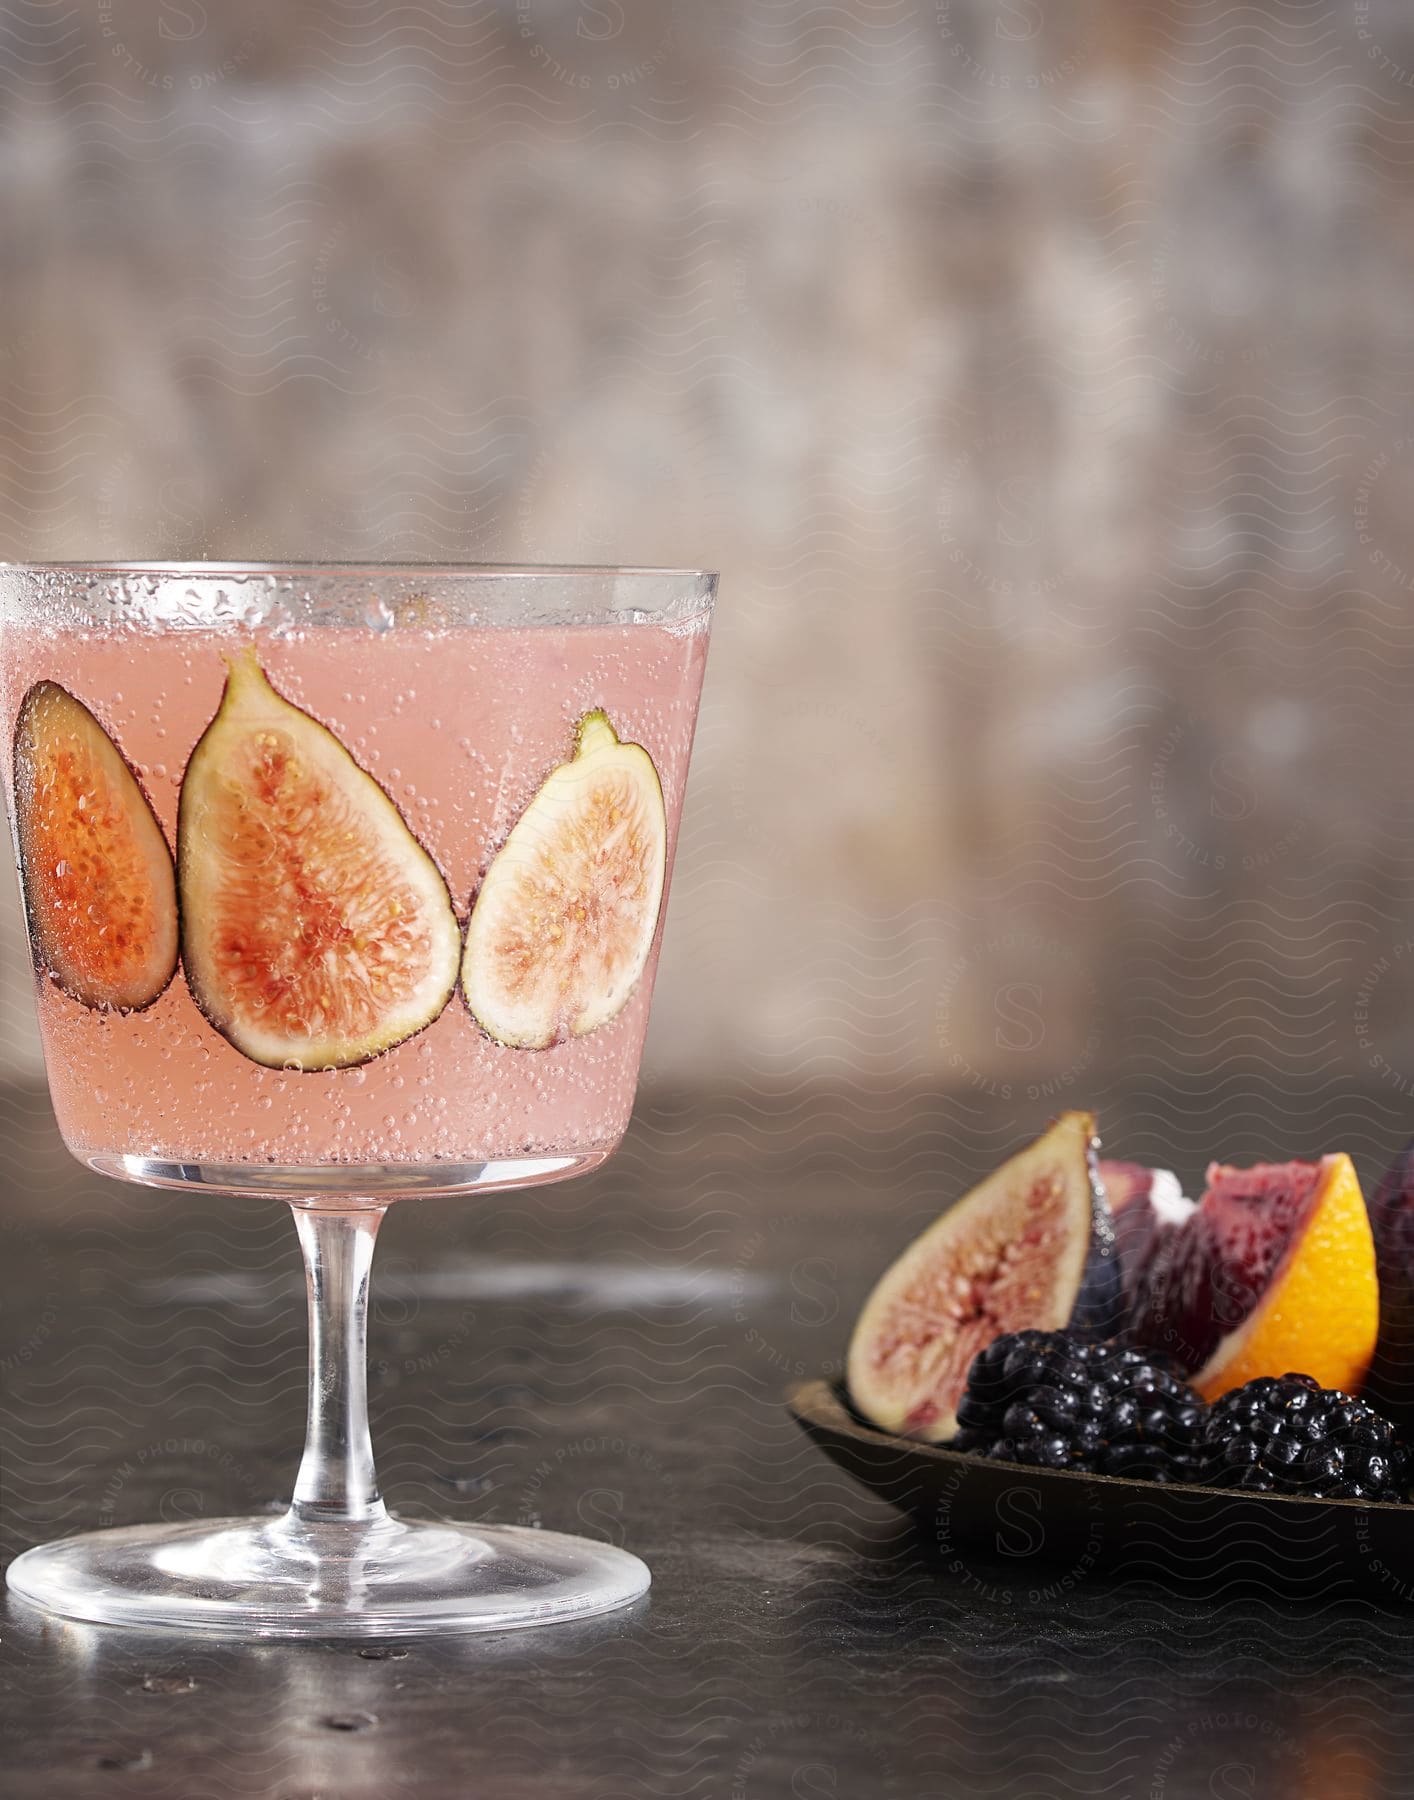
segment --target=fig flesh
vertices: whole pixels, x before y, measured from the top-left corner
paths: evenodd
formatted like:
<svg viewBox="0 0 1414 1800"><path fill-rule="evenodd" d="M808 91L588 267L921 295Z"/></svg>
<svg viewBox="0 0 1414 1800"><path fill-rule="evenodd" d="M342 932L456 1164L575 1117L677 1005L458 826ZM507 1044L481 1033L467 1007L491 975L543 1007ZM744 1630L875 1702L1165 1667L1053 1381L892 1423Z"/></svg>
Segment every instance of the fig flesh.
<svg viewBox="0 0 1414 1800"><path fill-rule="evenodd" d="M549 773L488 868L471 913L462 967L462 987L470 1012L490 1037L507 1046L533 1050L595 1031L620 1013L635 989L652 949L666 877L667 823L661 783L651 757L640 745L621 741L605 713L595 710L578 724L575 756Z"/></svg>
<svg viewBox="0 0 1414 1800"><path fill-rule="evenodd" d="M957 1430L956 1411L975 1355L1002 1334L1033 1328L1108 1335L1118 1319L1118 1275L1114 1236L1096 1173L1093 1117L1070 1111L957 1203L916 1240L880 1279L863 1308L850 1343L846 1378L853 1405L881 1429L934 1442L947 1441Z"/></svg>
<svg viewBox="0 0 1414 1800"><path fill-rule="evenodd" d="M361 767L333 733L273 689L250 648L233 658L219 709L191 755L182 783L177 830L183 961L192 996L206 1017L241 1053L264 1066L299 1071L340 1069L364 1062L404 1041L437 1018L455 990L461 936L445 880L380 785Z"/></svg>
<svg viewBox="0 0 1414 1800"><path fill-rule="evenodd" d="M178 917L173 859L160 825L139 782L114 740L82 702L54 682L41 681L29 689L19 710L14 739L15 818L22 888L36 961L68 995L96 1010L135 1011L151 1005L170 983L178 961Z"/></svg>

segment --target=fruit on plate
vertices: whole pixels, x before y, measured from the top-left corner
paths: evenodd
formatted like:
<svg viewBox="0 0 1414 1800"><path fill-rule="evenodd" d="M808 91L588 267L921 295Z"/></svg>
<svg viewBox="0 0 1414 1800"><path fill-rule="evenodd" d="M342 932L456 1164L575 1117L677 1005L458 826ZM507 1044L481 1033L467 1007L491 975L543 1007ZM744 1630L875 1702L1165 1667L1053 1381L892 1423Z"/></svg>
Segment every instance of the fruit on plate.
<svg viewBox="0 0 1414 1800"><path fill-rule="evenodd" d="M1129 1347L1084 1342L1065 1332L1025 1331L998 1337L974 1359L958 1412L960 1428L950 1447L1025 1465L1166 1481L1190 1480L1192 1449L1205 1403L1164 1362Z"/></svg>
<svg viewBox="0 0 1414 1800"><path fill-rule="evenodd" d="M1173 1232L1156 1257L1127 1329L1132 1342L1173 1356L1203 1397L1212 1399L1255 1378L1302 1368L1323 1387L1357 1393L1365 1377L1375 1345L1379 1305L1374 1246L1363 1197L1349 1156L1334 1153L1318 1161L1260 1165L1247 1170L1216 1164L1209 1167L1204 1198L1190 1218Z"/></svg>
<svg viewBox="0 0 1414 1800"><path fill-rule="evenodd" d="M1370 1208L1378 1275L1380 1320L1376 1348L1363 1395L1402 1430L1414 1433L1414 1141L1405 1146L1383 1179Z"/></svg>
<svg viewBox="0 0 1414 1800"><path fill-rule="evenodd" d="M627 1003L646 965L655 935L666 875L667 823L661 784L651 757L642 746L620 740L606 713L596 709L579 721L574 758L552 770L526 808L486 873L471 914L460 978L467 1006L488 1035L510 1048L543 1049L570 1036L584 1036L611 1021Z"/></svg>
<svg viewBox="0 0 1414 1800"><path fill-rule="evenodd" d="M360 1064L406 1040L440 1015L455 989L461 936L446 883L388 796L331 731L275 691L249 647L231 660L220 708L190 756L180 792L177 859L182 911L182 952L187 981L200 1010L235 1047L258 1064L295 1071L331 1070Z"/></svg>
<svg viewBox="0 0 1414 1800"><path fill-rule="evenodd" d="M1404 1501L1407 1487L1407 1458L1391 1423L1363 1401L1339 1391L1325 1390L1308 1374L1289 1374L1252 1380L1220 1397L1202 1416L1196 1436L1196 1479L1208 1485L1266 1492L1373 1501Z"/></svg>
<svg viewBox="0 0 1414 1800"><path fill-rule="evenodd" d="M959 1429L948 1448L1027 1466L1321 1498L1403 1502L1414 1463L1391 1422L1363 1400L1325 1388L1304 1372L1256 1378L1208 1403L1165 1363L1129 1347L1087 1341L1070 1332L1027 1331L1002 1335L976 1356L958 1409Z"/></svg>
<svg viewBox="0 0 1414 1800"><path fill-rule="evenodd" d="M15 822L24 899L37 963L70 996L95 1010L136 1011L151 1005L169 985L178 961L178 916L173 860L165 838L142 787L114 740L84 704L53 681L41 681L30 688L20 706L14 737Z"/></svg>
<svg viewBox="0 0 1414 1800"><path fill-rule="evenodd" d="M1172 1235L1193 1213L1197 1203L1184 1196L1178 1177L1166 1169L1153 1169L1134 1163L1102 1159L1097 1167L1113 1219L1126 1318L1132 1313L1158 1259Z"/></svg>
<svg viewBox="0 0 1414 1800"><path fill-rule="evenodd" d="M1003 1334L1028 1329L1055 1331L1067 1326L1084 1335L1108 1336L1118 1319L1118 1276L1112 1228L1095 1173L1094 1119L1088 1112L1071 1111L981 1183L925 1231L884 1274L865 1303L848 1348L847 1386L855 1408L879 1428L933 1442L949 1440L957 1429L957 1410L975 1355Z"/></svg>

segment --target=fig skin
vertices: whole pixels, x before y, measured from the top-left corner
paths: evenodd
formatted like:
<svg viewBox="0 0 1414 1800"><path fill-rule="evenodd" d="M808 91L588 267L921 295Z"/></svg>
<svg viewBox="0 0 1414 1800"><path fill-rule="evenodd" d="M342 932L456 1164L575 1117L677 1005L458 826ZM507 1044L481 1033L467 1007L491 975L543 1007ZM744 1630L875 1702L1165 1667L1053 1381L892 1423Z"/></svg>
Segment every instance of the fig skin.
<svg viewBox="0 0 1414 1800"><path fill-rule="evenodd" d="M29 687L17 712L12 742L15 800L15 830L20 881L34 969L38 979L53 981L66 995L93 1011L130 1015L147 1011L167 992L180 964L180 908L174 856L143 782L117 741L85 703L56 681L44 679ZM41 748L32 722L42 708L54 706L72 710L77 724L107 750L129 783L135 830L144 833L165 854L165 866L157 859L164 879L157 880L163 892L152 897L163 919L159 921L170 940L169 949L140 993L119 1002L83 988L47 960L44 942L49 933L34 902L28 865L32 855L25 788L31 757Z"/></svg>
<svg viewBox="0 0 1414 1800"><path fill-rule="evenodd" d="M1196 1202L1183 1194L1177 1177L1170 1171L1127 1162L1102 1160L1098 1167L1116 1237L1122 1293L1119 1330L1125 1329L1134 1315L1175 1234L1196 1209Z"/></svg>
<svg viewBox="0 0 1414 1800"><path fill-rule="evenodd" d="M1088 1112L1066 1112L1043 1134L969 1192L911 1244L878 1281L861 1312L849 1345L846 1380L853 1405L872 1423L886 1431L944 1443L957 1431L957 1411L973 1356L998 1336L1025 1329L1072 1330L1083 1335L1108 1336L1119 1318L1121 1294L1114 1234L1097 1171L1094 1119Z"/></svg>
<svg viewBox="0 0 1414 1800"><path fill-rule="evenodd" d="M1414 1142L1411 1138L1390 1166L1368 1208L1374 1237L1379 1295L1379 1329L1374 1355L1362 1395L1407 1438L1414 1434Z"/></svg>
<svg viewBox="0 0 1414 1800"><path fill-rule="evenodd" d="M191 753L183 777L179 804L177 870L183 905L181 915L183 962L192 999L211 1026L248 1060L286 1073L321 1073L362 1066L412 1040L441 1016L455 990L461 951L461 930L444 876L410 828L405 815L375 777L362 767L335 733L274 688L251 647L228 659L228 674L217 711ZM421 1007L390 1026L386 1022L358 1038L332 1039L322 1051L305 1057L294 1044L263 1046L206 986L205 973L209 958L200 938L211 925L191 896L204 882L203 848L195 843L206 808L200 789L204 760L221 756L221 734L231 728L232 709L242 703L264 710L287 731L312 747L323 777L364 805L386 862L401 868L425 909L429 928L442 937L443 977Z"/></svg>
<svg viewBox="0 0 1414 1800"><path fill-rule="evenodd" d="M1111 1338L1121 1329L1125 1314L1124 1284L1118 1237L1099 1170L1099 1140L1095 1133L1093 1116L1090 1120L1090 1134L1086 1152L1091 1202L1089 1248L1068 1329L1076 1335L1097 1341Z"/></svg>

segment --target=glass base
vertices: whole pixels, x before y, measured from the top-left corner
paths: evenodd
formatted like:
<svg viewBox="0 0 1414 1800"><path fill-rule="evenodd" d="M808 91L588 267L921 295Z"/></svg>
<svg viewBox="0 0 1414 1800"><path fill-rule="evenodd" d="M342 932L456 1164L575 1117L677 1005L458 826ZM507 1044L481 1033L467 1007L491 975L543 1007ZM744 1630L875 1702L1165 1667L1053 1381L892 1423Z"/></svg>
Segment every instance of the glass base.
<svg viewBox="0 0 1414 1800"><path fill-rule="evenodd" d="M291 1514L282 1519L233 1519L110 1529L33 1548L11 1563L6 1579L13 1593L49 1611L88 1622L170 1628L231 1638L295 1637L358 1638L521 1628L592 1616L624 1606L647 1592L651 1577L644 1563L628 1552L594 1541L529 1528L398 1521L385 1514L363 1524L306 1522Z"/></svg>
<svg viewBox="0 0 1414 1800"><path fill-rule="evenodd" d="M219 1192L281 1197L300 1203L348 1205L351 1198L390 1201L402 1198L445 1196L539 1185L579 1175L606 1161L613 1147L568 1154L514 1157L472 1163L382 1164L283 1164L187 1162L125 1154L85 1153L81 1160L100 1173L142 1185L189 1190L199 1185Z"/></svg>

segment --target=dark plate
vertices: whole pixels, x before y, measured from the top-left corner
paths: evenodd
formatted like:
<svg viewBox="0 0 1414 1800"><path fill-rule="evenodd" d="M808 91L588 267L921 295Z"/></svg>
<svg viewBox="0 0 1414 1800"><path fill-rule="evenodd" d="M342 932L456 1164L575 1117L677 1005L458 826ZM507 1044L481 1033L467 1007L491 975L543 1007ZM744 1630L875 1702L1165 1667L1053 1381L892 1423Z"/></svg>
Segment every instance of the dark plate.
<svg viewBox="0 0 1414 1800"><path fill-rule="evenodd" d="M819 1380L797 1384L788 1393L789 1408L805 1432L828 1456L868 1488L915 1517L922 1551L973 1582L1065 1588L1097 1568L1184 1583L1249 1582L1284 1593L1351 1589L1393 1605L1414 1603L1414 1505L1309 1499L1026 1468L899 1438L862 1423L849 1407L841 1385Z"/></svg>

